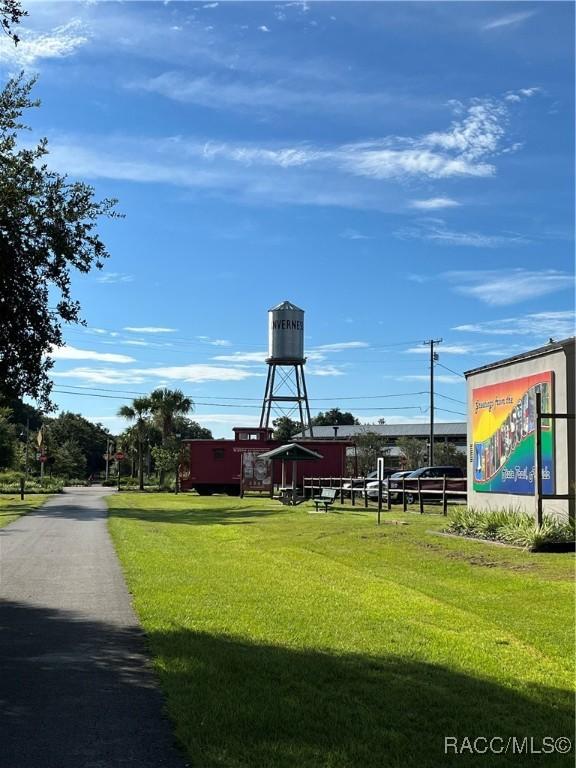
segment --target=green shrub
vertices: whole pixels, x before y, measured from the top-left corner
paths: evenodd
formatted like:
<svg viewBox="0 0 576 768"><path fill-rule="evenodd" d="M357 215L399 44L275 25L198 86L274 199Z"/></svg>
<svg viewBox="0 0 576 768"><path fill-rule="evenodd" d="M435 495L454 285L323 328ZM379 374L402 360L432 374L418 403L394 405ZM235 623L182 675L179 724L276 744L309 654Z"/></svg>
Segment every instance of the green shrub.
<svg viewBox="0 0 576 768"><path fill-rule="evenodd" d="M45 479L42 484L34 480L29 479L25 484L25 493L28 494L51 493L63 493L64 485L61 480L51 479ZM0 482L0 493L16 494L20 492L20 482L16 483L12 483Z"/></svg>
<svg viewBox="0 0 576 768"><path fill-rule="evenodd" d="M0 485L19 483L21 478L24 477L24 473L12 470L7 470L0 472Z"/></svg>
<svg viewBox="0 0 576 768"><path fill-rule="evenodd" d="M572 544L575 540L574 522L564 523L549 515L544 515L542 525L538 526L532 517L515 508L481 511L474 508L458 507L453 512L446 531L460 535L503 542L535 551L542 550L556 546Z"/></svg>

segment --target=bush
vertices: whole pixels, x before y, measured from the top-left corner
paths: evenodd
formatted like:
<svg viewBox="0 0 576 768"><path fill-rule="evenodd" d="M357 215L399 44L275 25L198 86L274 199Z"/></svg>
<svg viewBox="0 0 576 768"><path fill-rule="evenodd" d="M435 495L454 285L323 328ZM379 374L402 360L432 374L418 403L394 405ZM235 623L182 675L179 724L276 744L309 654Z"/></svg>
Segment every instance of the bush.
<svg viewBox="0 0 576 768"><path fill-rule="evenodd" d="M25 484L25 494L52 493L59 493L63 492L64 486L62 480L46 478L41 485L36 479L28 479ZM20 480L16 483L12 482L6 482L0 479L0 493L20 494Z"/></svg>
<svg viewBox="0 0 576 768"><path fill-rule="evenodd" d="M489 540L499 541L534 551L541 551L561 546L573 545L575 541L575 530L573 522L564 523L549 515L544 514L542 523L539 527L532 517L514 508L484 511L471 508L461 507L454 510L446 531L460 535Z"/></svg>

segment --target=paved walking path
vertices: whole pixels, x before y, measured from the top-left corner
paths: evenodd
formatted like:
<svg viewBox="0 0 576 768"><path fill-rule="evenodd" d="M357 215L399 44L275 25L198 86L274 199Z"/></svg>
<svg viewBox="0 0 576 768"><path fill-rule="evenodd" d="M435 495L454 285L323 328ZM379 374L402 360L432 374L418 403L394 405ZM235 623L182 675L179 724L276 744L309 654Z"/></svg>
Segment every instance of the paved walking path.
<svg viewBox="0 0 576 768"><path fill-rule="evenodd" d="M0 752L0 764L6 768L184 768L186 762L175 749L169 724L162 713L163 703L145 654L144 642L107 529L105 495L112 491L98 487L70 490L0 531Z"/></svg>

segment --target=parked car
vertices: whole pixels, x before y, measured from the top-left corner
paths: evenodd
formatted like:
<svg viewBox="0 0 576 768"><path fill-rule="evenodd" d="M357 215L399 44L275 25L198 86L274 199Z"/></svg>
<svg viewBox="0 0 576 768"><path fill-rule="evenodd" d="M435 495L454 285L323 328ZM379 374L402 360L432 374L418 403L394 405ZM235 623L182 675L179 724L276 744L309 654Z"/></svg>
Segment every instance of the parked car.
<svg viewBox="0 0 576 768"><path fill-rule="evenodd" d="M434 466L432 467L424 467L414 471L405 477L406 491L407 489L406 498L408 504L415 503L418 499L417 482L419 478L424 482L421 488L422 499L440 501L442 496L436 493L426 494L426 490L439 491L443 489L443 478L451 479L449 490L458 491L467 491L466 475L462 468L454 466ZM463 498L459 496L455 498Z"/></svg>
<svg viewBox="0 0 576 768"><path fill-rule="evenodd" d="M364 488L364 483L366 480L367 486L378 478L378 471L374 470L364 477L355 478L343 484L344 492L349 496L351 489L354 489L356 493ZM384 468L383 475L385 479L396 472L396 470L392 468Z"/></svg>
<svg viewBox="0 0 576 768"><path fill-rule="evenodd" d="M395 482L401 480L401 478L409 476L414 470L404 470L402 471L395 471L387 478L383 479L383 498L385 498L390 491L391 495L391 502L401 501L401 494L391 492L393 488L401 488L401 482ZM378 496L378 481L367 483L367 495L370 500L377 500Z"/></svg>

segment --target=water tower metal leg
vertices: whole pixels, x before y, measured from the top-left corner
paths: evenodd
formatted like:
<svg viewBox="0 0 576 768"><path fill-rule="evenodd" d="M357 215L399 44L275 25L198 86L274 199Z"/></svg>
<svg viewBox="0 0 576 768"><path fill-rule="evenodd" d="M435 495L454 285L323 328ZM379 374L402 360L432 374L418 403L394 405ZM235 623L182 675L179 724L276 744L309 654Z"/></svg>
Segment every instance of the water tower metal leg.
<svg viewBox="0 0 576 768"><path fill-rule="evenodd" d="M269 368L265 395L261 420L260 427L269 427L270 416L274 390L276 367L272 364Z"/></svg>
<svg viewBox="0 0 576 768"><path fill-rule="evenodd" d="M308 427L309 431L309 437L313 437L313 429L308 398L305 380L303 367L304 366L300 365L301 376L302 382L302 388L304 397L304 401L306 410Z"/></svg>
<svg viewBox="0 0 576 768"><path fill-rule="evenodd" d="M269 386L271 375L272 367L268 366L267 380L266 382L265 393L262 408L260 422L260 428L267 427L267 420L265 420L269 391Z"/></svg>
<svg viewBox="0 0 576 768"><path fill-rule="evenodd" d="M305 429L304 413L302 406L302 396L300 376L301 374L301 366L294 365L294 369L296 384L298 402L298 406L300 419L301 429Z"/></svg>

